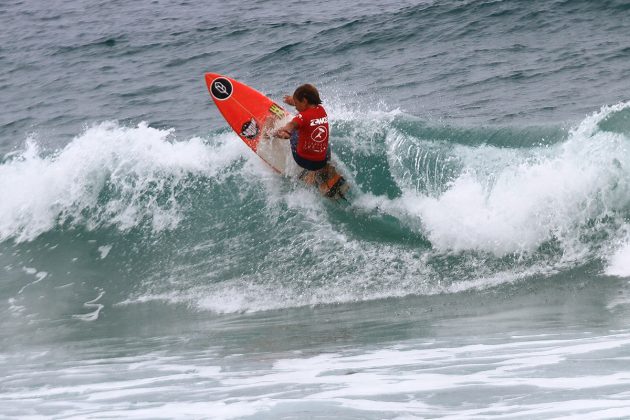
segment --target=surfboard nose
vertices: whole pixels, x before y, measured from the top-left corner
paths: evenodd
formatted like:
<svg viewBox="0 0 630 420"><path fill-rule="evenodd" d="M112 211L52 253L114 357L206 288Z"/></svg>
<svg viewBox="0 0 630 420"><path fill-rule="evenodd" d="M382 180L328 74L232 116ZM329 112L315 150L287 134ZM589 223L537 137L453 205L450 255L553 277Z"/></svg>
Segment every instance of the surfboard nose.
<svg viewBox="0 0 630 420"><path fill-rule="evenodd" d="M206 73L205 74L205 78L206 84L210 89L211 84L216 78L221 77L222 77L220 74L208 72Z"/></svg>

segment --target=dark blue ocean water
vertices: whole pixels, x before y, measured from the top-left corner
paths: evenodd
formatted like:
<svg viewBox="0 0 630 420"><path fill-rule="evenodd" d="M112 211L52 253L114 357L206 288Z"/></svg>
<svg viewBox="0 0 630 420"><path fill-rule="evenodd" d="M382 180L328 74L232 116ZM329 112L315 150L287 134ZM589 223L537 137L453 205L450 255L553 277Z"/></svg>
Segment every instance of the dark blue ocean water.
<svg viewBox="0 0 630 420"><path fill-rule="evenodd" d="M7 0L0 3L0 373L0 417L87 418L117 417L156 418L615 418L630 416L630 374L625 363L630 345L630 101L630 4L626 1L427 1L290 4L279 2L53 1ZM276 175L233 134L210 100L202 74L208 70L234 77L278 100L302 82L318 86L330 117L334 160L353 186L347 204L332 203L294 180Z"/></svg>

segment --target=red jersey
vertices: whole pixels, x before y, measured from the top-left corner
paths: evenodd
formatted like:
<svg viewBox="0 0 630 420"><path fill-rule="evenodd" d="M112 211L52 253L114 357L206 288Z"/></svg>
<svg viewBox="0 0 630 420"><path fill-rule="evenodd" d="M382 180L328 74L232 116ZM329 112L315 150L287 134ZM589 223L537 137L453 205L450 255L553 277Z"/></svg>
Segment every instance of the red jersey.
<svg viewBox="0 0 630 420"><path fill-rule="evenodd" d="M326 160L329 140L329 127L327 114L325 110L320 104L316 106L305 110L295 116L292 121L296 123L298 132L297 153L302 158L312 161L322 161Z"/></svg>

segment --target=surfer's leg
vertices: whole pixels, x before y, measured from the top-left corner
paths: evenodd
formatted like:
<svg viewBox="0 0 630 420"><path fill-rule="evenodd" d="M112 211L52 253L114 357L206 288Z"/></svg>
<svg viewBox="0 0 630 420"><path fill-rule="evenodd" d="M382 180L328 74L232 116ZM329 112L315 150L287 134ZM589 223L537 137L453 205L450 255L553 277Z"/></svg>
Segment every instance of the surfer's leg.
<svg viewBox="0 0 630 420"><path fill-rule="evenodd" d="M318 184L316 177L318 171L313 171L305 170L306 172L305 176L302 178L303 180L307 185L311 185Z"/></svg>
<svg viewBox="0 0 630 420"><path fill-rule="evenodd" d="M326 183L327 177L325 168L316 170L303 169L298 178L304 182L308 185L315 185L320 186Z"/></svg>

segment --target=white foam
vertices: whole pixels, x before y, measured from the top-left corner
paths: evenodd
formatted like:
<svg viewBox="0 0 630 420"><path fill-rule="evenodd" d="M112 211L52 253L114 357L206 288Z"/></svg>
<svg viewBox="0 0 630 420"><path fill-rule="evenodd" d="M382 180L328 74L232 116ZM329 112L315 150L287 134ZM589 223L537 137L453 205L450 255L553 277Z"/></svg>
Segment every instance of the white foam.
<svg viewBox="0 0 630 420"><path fill-rule="evenodd" d="M630 277L630 242L626 243L616 251L608 261L608 265L605 271L607 275L622 277Z"/></svg>
<svg viewBox="0 0 630 420"><path fill-rule="evenodd" d="M97 303L102 297L105 293L104 291L100 291L99 295L96 298L86 302L82 305L86 308L90 309L94 309L93 311L85 314L76 314L72 315L72 318L88 322L94 321L98 319L100 312L104 307L104 304Z"/></svg>
<svg viewBox="0 0 630 420"><path fill-rule="evenodd" d="M98 248L98 252L100 253L100 259L105 259L111 250L112 249L112 245L107 245L103 246L99 246Z"/></svg>
<svg viewBox="0 0 630 420"><path fill-rule="evenodd" d="M0 409L14 416L27 412L46 412L49 416L66 418L107 417L142 418L236 418L255 415L277 418L288 412L326 413L330 416L367 417L418 416L422 418L536 418L552 416L558 418L600 418L619 415L629 408L630 372L617 368L626 364L630 338L628 331L605 334L553 334L517 338L500 336L484 337L484 344L475 344L473 338L455 344L452 340L410 340L395 344L373 344L365 348L337 347L318 354L268 353L257 350L255 354L224 356L206 348L187 350L185 346L175 354L168 350L118 357L111 354L118 344L101 343L94 359L82 354L79 360L69 354L42 368L41 361L55 358L41 353L6 355L0 359L8 368L15 359L18 367L7 369L0 399Z"/></svg>
<svg viewBox="0 0 630 420"><path fill-rule="evenodd" d="M580 229L588 220L606 215L609 211L622 210L630 203L630 139L623 135L599 130L596 125L612 113L630 106L630 102L606 108L585 119L575 130L571 131L566 141L551 148L528 149L520 153L487 146L472 148L457 146L452 150L463 166L461 173L447 187L445 191L435 196L426 195L411 188L401 180L401 187L405 192L403 196L389 204L390 209L402 210L410 217L419 219L428 238L435 247L442 250L477 250L490 252L500 256L510 253L533 251L547 240L556 239L563 241L567 254L574 253L574 260L582 256L583 248L574 246L579 243ZM396 138L389 141L400 141Z"/></svg>
<svg viewBox="0 0 630 420"><path fill-rule="evenodd" d="M28 267L23 267L23 271L28 274L34 275L36 274L38 270L36 268Z"/></svg>
<svg viewBox="0 0 630 420"><path fill-rule="evenodd" d="M114 225L124 230L137 225L144 219L150 218L154 230L170 229L177 225L181 217L181 210L175 196L177 187L191 173L220 178L222 169L241 157L246 147L228 134L215 138L216 144L209 148L200 137L179 142L173 141L173 131L152 128L143 123L131 128L108 122L89 127L61 150L49 157L40 153L36 141L31 138L27 141L25 150L0 165L0 193L3 198L0 202L0 241L11 237L18 241L27 241L63 222L85 222L90 229L102 225ZM161 195L170 194L170 198L159 204L149 193L157 190ZM110 191L112 196L105 204L97 202L103 189Z"/></svg>
<svg viewBox="0 0 630 420"><path fill-rule="evenodd" d="M35 268L31 267L23 267L22 270L27 274L35 276L36 280L28 283L21 288L18 292L18 294L21 294L26 288L30 286L38 283L45 279L47 276L48 278L48 273L44 271L39 271Z"/></svg>
<svg viewBox="0 0 630 420"><path fill-rule="evenodd" d="M26 309L26 307L18 304L16 298L10 298L6 301L8 301L10 314L14 317L21 317Z"/></svg>

